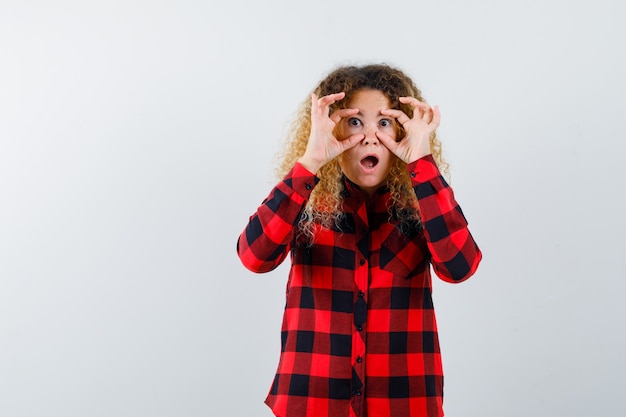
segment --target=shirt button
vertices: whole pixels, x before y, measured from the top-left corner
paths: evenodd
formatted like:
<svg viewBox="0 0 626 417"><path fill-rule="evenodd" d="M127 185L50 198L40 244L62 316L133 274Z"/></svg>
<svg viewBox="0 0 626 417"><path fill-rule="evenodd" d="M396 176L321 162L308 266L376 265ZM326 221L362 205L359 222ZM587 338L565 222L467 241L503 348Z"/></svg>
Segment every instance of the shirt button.
<svg viewBox="0 0 626 417"><path fill-rule="evenodd" d="M415 172L411 172L410 175L411 178L415 178L416 174Z"/></svg>
<svg viewBox="0 0 626 417"><path fill-rule="evenodd" d="M361 291L359 291L358 295L361 299L362 298L364 297L364 293Z"/></svg>
<svg viewBox="0 0 626 417"><path fill-rule="evenodd" d="M361 325L357 325L359 326L356 326L356 330L360 332L361 330L362 332L363 328Z"/></svg>
<svg viewBox="0 0 626 417"><path fill-rule="evenodd" d="M311 184L307 183L306 182L305 187L307 190L311 190L313 188Z"/></svg>
<svg viewBox="0 0 626 417"><path fill-rule="evenodd" d="M361 358L360 356L356 358L356 362L358 363L362 363L363 360L362 357Z"/></svg>
<svg viewBox="0 0 626 417"><path fill-rule="evenodd" d="M362 394L360 389L356 389L354 392L354 395L358 396L362 396L360 395Z"/></svg>
<svg viewBox="0 0 626 417"><path fill-rule="evenodd" d="M365 260L364 259L360 259L359 263L361 266L365 264Z"/></svg>

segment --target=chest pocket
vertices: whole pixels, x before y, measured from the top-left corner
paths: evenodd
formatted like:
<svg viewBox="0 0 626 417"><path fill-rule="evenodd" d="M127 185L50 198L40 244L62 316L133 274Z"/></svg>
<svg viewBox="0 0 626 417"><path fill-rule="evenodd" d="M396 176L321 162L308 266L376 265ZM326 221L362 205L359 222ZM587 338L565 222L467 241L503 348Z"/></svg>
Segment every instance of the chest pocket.
<svg viewBox="0 0 626 417"><path fill-rule="evenodd" d="M429 267L430 258L430 254L428 250L422 228L418 224L405 225L397 225L387 224L381 231L383 235L380 250L380 268L401 277L408 279L421 274Z"/></svg>

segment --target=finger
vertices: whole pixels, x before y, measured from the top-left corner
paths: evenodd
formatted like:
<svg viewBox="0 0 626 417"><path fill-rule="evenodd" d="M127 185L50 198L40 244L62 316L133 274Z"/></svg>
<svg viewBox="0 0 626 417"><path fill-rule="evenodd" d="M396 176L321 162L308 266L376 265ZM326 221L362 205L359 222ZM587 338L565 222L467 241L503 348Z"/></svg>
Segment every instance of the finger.
<svg viewBox="0 0 626 417"><path fill-rule="evenodd" d="M435 129L439 126L441 117L439 107L436 105L433 110L433 116L431 122L429 123L435 127Z"/></svg>
<svg viewBox="0 0 626 417"><path fill-rule="evenodd" d="M391 152L395 154L395 151L398 147L398 143L395 139L388 135L384 133L380 132L376 132L377 137L384 146L388 148Z"/></svg>
<svg viewBox="0 0 626 417"><path fill-rule="evenodd" d="M432 119L433 115L432 111L430 107L429 107L421 110L422 114L422 118L426 123L430 123L430 122Z"/></svg>
<svg viewBox="0 0 626 417"><path fill-rule="evenodd" d="M333 112L330 118L336 125L341 120L341 118L345 118L356 114L359 112L359 109L340 109L334 112Z"/></svg>
<svg viewBox="0 0 626 417"><path fill-rule="evenodd" d="M319 109L323 114L328 115L329 109L331 105L337 101L342 100L345 95L344 91L343 92L337 93L327 95L319 98L317 104Z"/></svg>
<svg viewBox="0 0 626 417"><path fill-rule="evenodd" d="M310 113L312 129L316 126L321 115L321 111L318 105L318 99L316 94L312 92L311 97L311 106Z"/></svg>
<svg viewBox="0 0 626 417"><path fill-rule="evenodd" d="M410 119L403 111L395 109L386 109L381 111L381 114L395 118L399 123L403 125L407 122L411 120Z"/></svg>
<svg viewBox="0 0 626 417"><path fill-rule="evenodd" d="M414 107L418 107L423 108L429 107L428 103L424 101L424 102L419 100L414 97L399 97L399 101L405 104L410 104Z"/></svg>
<svg viewBox="0 0 626 417"><path fill-rule="evenodd" d="M427 102L419 100L413 97L400 97L399 100L403 103L412 105L414 111L413 118L417 119L421 119L428 123L432 120L432 110Z"/></svg>
<svg viewBox="0 0 626 417"><path fill-rule="evenodd" d="M413 97L400 97L399 99L402 103L409 104L414 108L414 118L420 118L426 120L428 123L432 117L430 105L426 101L421 101Z"/></svg>
<svg viewBox="0 0 626 417"><path fill-rule="evenodd" d="M328 106L339 100L343 99L345 95L345 92L339 92L341 93L336 93L327 95L320 98L319 97L319 101L320 105L324 106Z"/></svg>
<svg viewBox="0 0 626 417"><path fill-rule="evenodd" d="M320 111L319 100L316 94L312 92L311 97L311 112L312 116L318 114L319 114Z"/></svg>

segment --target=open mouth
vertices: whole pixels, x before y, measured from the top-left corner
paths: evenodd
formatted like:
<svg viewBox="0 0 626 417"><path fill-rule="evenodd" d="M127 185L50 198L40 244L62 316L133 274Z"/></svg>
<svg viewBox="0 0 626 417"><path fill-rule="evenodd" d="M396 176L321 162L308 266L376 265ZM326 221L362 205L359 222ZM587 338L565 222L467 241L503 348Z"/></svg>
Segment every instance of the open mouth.
<svg viewBox="0 0 626 417"><path fill-rule="evenodd" d="M367 168L371 168L375 167L378 163L379 161L377 157L373 156L367 156L361 160L360 163L363 167Z"/></svg>

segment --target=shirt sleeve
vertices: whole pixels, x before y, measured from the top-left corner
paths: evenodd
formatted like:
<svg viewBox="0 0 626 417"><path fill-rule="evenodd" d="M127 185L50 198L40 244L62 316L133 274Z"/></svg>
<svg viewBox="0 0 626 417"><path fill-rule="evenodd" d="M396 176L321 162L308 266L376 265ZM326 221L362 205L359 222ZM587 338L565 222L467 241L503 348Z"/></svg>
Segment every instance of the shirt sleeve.
<svg viewBox="0 0 626 417"><path fill-rule="evenodd" d="M442 176L432 155L427 155L411 163L407 167L418 202L421 218L428 247L431 253L431 261L434 271L442 280L455 283L464 281L474 274L482 258L482 254L468 229L467 221L455 199L452 189Z"/></svg>
<svg viewBox="0 0 626 417"><path fill-rule="evenodd" d="M276 185L254 214L250 217L249 222L237 240L237 250L239 258L245 267L254 272L261 273L271 271L283 262L289 252L294 235L294 230L300 215L307 202L314 187L320 181L317 177L297 162L293 168L280 183Z"/></svg>

